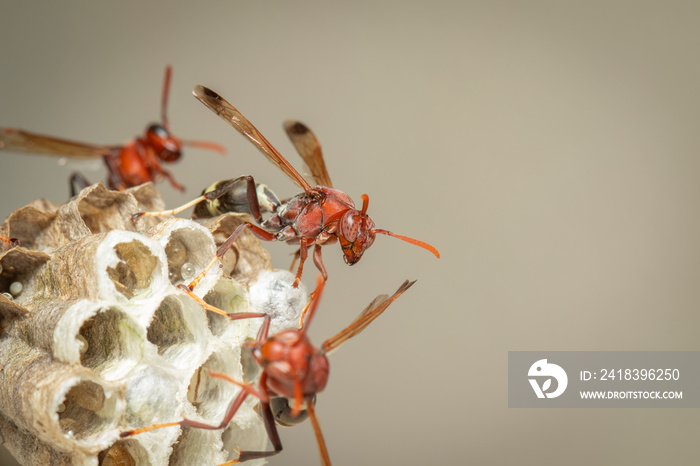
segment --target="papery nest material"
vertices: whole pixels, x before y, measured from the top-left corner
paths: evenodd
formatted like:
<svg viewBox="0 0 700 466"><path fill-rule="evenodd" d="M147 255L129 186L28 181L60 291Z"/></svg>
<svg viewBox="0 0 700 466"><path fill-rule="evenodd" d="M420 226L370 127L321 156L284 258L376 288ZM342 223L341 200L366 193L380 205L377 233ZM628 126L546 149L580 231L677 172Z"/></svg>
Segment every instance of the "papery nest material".
<svg viewBox="0 0 700 466"><path fill-rule="evenodd" d="M164 209L160 196L151 183L120 192L107 190L101 183L84 189L78 196L59 206L41 199L12 213L0 228L23 242L19 247L0 250L0 368L0 439L22 464L95 464L117 460L129 464L164 465L185 459L205 464L218 464L236 456L235 447L262 449L268 444L265 429L250 400L226 430L206 432L168 428L120 441L119 432L155 422L178 421L183 415L216 424L239 388L220 380L209 380L205 368L212 367L242 381L246 377L240 361L242 344L257 333L261 319L247 319L228 323L222 316L211 315L175 286L201 271L212 258L219 242L243 221L244 215L230 214L198 222L185 219L149 218L133 223L130 216L139 211ZM252 235L244 235L224 261L223 268L213 267L193 292L230 313L249 310L251 293L290 303L277 324L295 323L305 303L306 290L291 288L294 277L288 272L271 270L269 254Z"/></svg>

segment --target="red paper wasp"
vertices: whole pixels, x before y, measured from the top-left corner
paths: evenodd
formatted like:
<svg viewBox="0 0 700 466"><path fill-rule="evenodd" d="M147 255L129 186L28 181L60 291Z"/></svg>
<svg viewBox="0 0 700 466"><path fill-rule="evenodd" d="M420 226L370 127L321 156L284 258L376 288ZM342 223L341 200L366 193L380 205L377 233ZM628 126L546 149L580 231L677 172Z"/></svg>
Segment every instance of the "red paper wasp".
<svg viewBox="0 0 700 466"><path fill-rule="evenodd" d="M283 449L270 404L276 397L287 398L292 405L290 417L294 418L300 415L304 406L312 423L319 447L323 465L330 465L330 459L315 411L314 396L325 388L329 374L328 354L349 339L362 331L415 282L405 281L391 297L380 295L347 327L332 337L324 341L320 348L313 346L306 334L319 302L325 281L320 275L317 280L317 290L312 299L306 320L300 329L285 330L274 335L268 336L271 319L266 315L255 342L251 344L253 355L262 368L262 374L257 388L250 384L237 381L225 374L211 371L209 376L226 380L241 387L242 390L230 405L221 423L213 425L187 419L177 422L157 424L123 432L120 437L126 437L161 428L179 425L185 427L215 430L226 428L249 395L260 399L263 420L273 447L273 451L240 451L237 459L219 465L228 466L250 460L269 457L278 454Z"/></svg>
<svg viewBox="0 0 700 466"><path fill-rule="evenodd" d="M11 128L0 128L0 149L23 152L46 154L85 159L103 158L108 171L108 184L111 189L121 190L148 182L166 178L175 189L184 190L183 186L176 181L170 172L161 167L161 163L176 162L181 156L181 145L187 145L216 151L224 154L225 150L221 145L210 142L181 140L171 134L167 113L168 100L171 77L171 66L166 67L161 106L161 123L152 124L146 129L145 134L122 145L106 146L87 144L38 134ZM80 173L74 173L71 177L71 191L74 196L81 187L86 187L89 183Z"/></svg>
<svg viewBox="0 0 700 466"><path fill-rule="evenodd" d="M266 241L285 241L299 244L297 255L300 260L294 285L298 286L310 246L314 246L313 260L325 280L327 275L321 256L321 246L339 241L344 254L345 263L352 265L359 261L365 251L373 244L376 234L389 235L426 249L439 258L439 252L432 246L421 241L384 230L375 228L372 219L366 214L369 200L368 195L362 195L363 203L361 210L357 210L351 198L333 187L324 162L319 141L303 123L292 121L285 122L285 130L308 167L318 186L312 187L246 118L237 109L215 92L202 86L195 86L194 96L246 137L273 163L304 190L281 205L268 220L263 222L259 201L256 195L256 185L251 175L230 180L180 208L165 212L150 212L135 214L134 219L145 215L154 216L166 214L175 214L199 202L205 201L214 202L234 186L247 183L247 200L249 208L259 226L246 222L239 226L218 250L215 258L189 285L191 290L227 250L244 230L249 229L257 237Z"/></svg>

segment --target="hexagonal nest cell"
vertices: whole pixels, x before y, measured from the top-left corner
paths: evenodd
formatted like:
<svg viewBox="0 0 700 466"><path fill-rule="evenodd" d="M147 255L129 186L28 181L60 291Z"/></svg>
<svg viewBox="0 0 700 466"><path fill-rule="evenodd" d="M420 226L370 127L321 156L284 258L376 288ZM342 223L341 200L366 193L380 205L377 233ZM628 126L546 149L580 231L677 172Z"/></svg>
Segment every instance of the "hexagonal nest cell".
<svg viewBox="0 0 700 466"><path fill-rule="evenodd" d="M49 255L43 252L28 250L22 247L18 247L7 251L0 256L0 293L9 293L14 296L18 293L11 293L11 287L13 283L21 283L24 290L24 284L30 282L31 277L36 273L38 269L50 259Z"/></svg>
<svg viewBox="0 0 700 466"><path fill-rule="evenodd" d="M128 217L128 213L133 211L135 207L135 203L126 194L108 190L104 188L100 190L93 190L90 196L84 197L78 201L77 209L79 214L88 230L94 234L111 231L116 229L129 230L134 228L124 221L124 217Z"/></svg>
<svg viewBox="0 0 700 466"><path fill-rule="evenodd" d="M230 314L247 311L249 305L246 288L230 279L222 278L216 284L203 299L206 303L216 307ZM209 330L216 336L221 336L227 329L232 322L226 317L220 314L209 312L207 316Z"/></svg>
<svg viewBox="0 0 700 466"><path fill-rule="evenodd" d="M43 237L45 232L56 218L56 207L47 201L43 200L39 200L14 212L9 216L5 223L6 229L10 232L12 236L20 240L23 248L30 249L39 249L43 244Z"/></svg>
<svg viewBox="0 0 700 466"><path fill-rule="evenodd" d="M167 296L161 303L155 312L153 319L147 331L147 339L158 347L158 353L162 356L168 348L174 345L192 343L195 339L185 320L181 302L174 296Z"/></svg>
<svg viewBox="0 0 700 466"><path fill-rule="evenodd" d="M232 367L236 367L234 354L219 352L211 355L204 364L197 369L190 380L187 397L190 402L196 409L197 414L212 423L217 423L222 420L228 405L240 390L237 386L225 380L208 376L208 371L225 372L231 372Z"/></svg>
<svg viewBox="0 0 700 466"><path fill-rule="evenodd" d="M105 427L105 419L97 413L103 409L105 403L105 393L102 387L98 384L92 381L84 380L71 388L66 395L58 414L60 427L67 436L82 440L91 435L101 428Z"/></svg>
<svg viewBox="0 0 700 466"><path fill-rule="evenodd" d="M153 272L157 265L158 261L150 252L149 248L139 241L134 240L130 242L117 244L114 249L120 261L115 267L109 267L107 270L109 276L118 291L128 298L132 298L141 291L147 288L151 285L152 276Z"/></svg>
<svg viewBox="0 0 700 466"><path fill-rule="evenodd" d="M192 370L193 366L206 357L206 351L207 341L211 339L211 335L207 329L205 311L190 298L183 294L173 294L165 297L156 310L147 330L147 339L156 346L158 354L168 363L177 369L186 370Z"/></svg>
<svg viewBox="0 0 700 466"><path fill-rule="evenodd" d="M189 283L210 263L215 256L215 249L210 232L198 224L180 219L169 219L154 227L154 236L158 238L165 251L167 262L169 279L171 284Z"/></svg>
<svg viewBox="0 0 700 466"><path fill-rule="evenodd" d="M137 462L133 454L125 444L125 442L118 442L98 454L98 461L101 466L136 466ZM142 447L138 446L138 448L143 449ZM143 452L143 456L145 456L145 452ZM131 443L135 445L135 442Z"/></svg>
<svg viewBox="0 0 700 466"><path fill-rule="evenodd" d="M81 364L93 370L98 374L116 366L126 364L133 367L142 356L142 349L143 343L138 333L134 322L123 312L114 307L101 310L91 318L85 321L79 330L79 336L84 342L84 347L81 358Z"/></svg>

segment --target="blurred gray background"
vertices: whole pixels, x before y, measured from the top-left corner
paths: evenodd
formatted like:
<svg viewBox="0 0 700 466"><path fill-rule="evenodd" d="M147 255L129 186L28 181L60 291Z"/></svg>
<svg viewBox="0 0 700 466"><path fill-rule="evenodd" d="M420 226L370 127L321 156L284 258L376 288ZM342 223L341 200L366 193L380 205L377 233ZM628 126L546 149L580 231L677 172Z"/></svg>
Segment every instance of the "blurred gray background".
<svg viewBox="0 0 700 466"><path fill-rule="evenodd" d="M406 278L419 280L383 317L331 358L332 375L316 406L335 465L518 464L532 465L651 464L696 464L700 455L698 412L685 409L516 410L507 408L507 351L512 350L697 350L700 325L700 169L698 126L700 119L700 4L693 2L588 1L476 2L241 2L25 2L5 0L0 38L0 124L95 143L120 143L142 132L147 124L158 119L163 70L168 63L174 66L170 112L171 127L177 136L218 141L230 149L226 157L191 148L171 171L189 190L181 195L165 183L159 185L168 205L179 205L216 180L250 173L286 198L299 190L237 133L190 96L194 84L207 84L235 104L295 166L301 166L280 125L292 117L306 122L320 138L334 184L359 202L361 193L370 194L369 212L378 226L432 243L442 252L442 259L397 240L381 236L359 264L347 268L336 246L323 251L331 280L310 334L317 343L346 325L377 293L392 292ZM40 196L58 203L67 199L69 173L79 169L94 182L105 178L101 163L59 163L55 158L1 153L0 217ZM270 464L318 464L318 453L310 424L281 431L285 451ZM288 268L290 246L272 246L273 265ZM311 264L304 282L314 284Z"/></svg>

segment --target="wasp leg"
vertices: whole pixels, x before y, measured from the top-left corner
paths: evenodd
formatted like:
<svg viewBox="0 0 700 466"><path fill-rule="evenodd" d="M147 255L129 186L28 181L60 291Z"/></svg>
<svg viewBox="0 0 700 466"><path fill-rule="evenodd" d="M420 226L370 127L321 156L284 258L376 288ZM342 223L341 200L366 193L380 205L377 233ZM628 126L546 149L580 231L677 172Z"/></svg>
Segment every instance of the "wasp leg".
<svg viewBox="0 0 700 466"><path fill-rule="evenodd" d="M107 167L108 173L108 185L111 190L125 190L127 187L122 180L122 176L121 169L119 165L119 153L121 149L120 147L115 147L109 150L111 151L104 155L103 159Z"/></svg>
<svg viewBox="0 0 700 466"><path fill-rule="evenodd" d="M323 282L327 281L328 276L323 263L321 255L322 249L321 245L316 244L314 249L313 258L315 264L318 269L321 273L321 275ZM306 313L309 307L308 303L301 314L299 322L300 329L303 325L303 324ZM318 285L310 295L310 299L309 303L313 300L318 290Z"/></svg>
<svg viewBox="0 0 700 466"><path fill-rule="evenodd" d="M294 252L293 256L293 260L289 270L291 272L294 270L296 263L300 256L300 250L298 249Z"/></svg>
<svg viewBox="0 0 700 466"><path fill-rule="evenodd" d="M268 317L265 313L248 312L228 313L221 309L207 303L202 299L194 294L188 287L179 283L178 288L185 292L189 296L202 306L205 310L219 314L226 317L230 320L237 320L249 318L255 318Z"/></svg>
<svg viewBox="0 0 700 466"><path fill-rule="evenodd" d="M240 451L237 459L224 463L218 466L228 466L255 459L265 458L273 456L281 452L283 448L276 426L273 413L270 407L270 396L266 388L266 380L267 376L263 373L260 380L260 391L258 391L248 384L242 384L232 379L224 374L210 372L211 376L222 378L242 387L243 391L239 394L239 398L243 395L250 395L258 397L261 401L261 411L266 430L273 447L273 451ZM226 418L230 421L233 416L228 411ZM234 408L237 410L240 404Z"/></svg>
<svg viewBox="0 0 700 466"><path fill-rule="evenodd" d="M71 174L69 181L70 186L71 196L72 197L76 196L81 190L87 187L91 184L80 172L75 172Z"/></svg>
<svg viewBox="0 0 700 466"><path fill-rule="evenodd" d="M303 272L304 263L308 256L308 246L314 243L314 238L306 238L302 237L300 241L299 256L299 260L300 260L296 275L292 286L297 289ZM307 245L307 241L309 242Z"/></svg>
<svg viewBox="0 0 700 466"><path fill-rule="evenodd" d="M156 167L154 167L156 172L168 180L172 187L182 192L185 192L185 187L177 182L174 177L169 171L164 169L159 165Z"/></svg>

